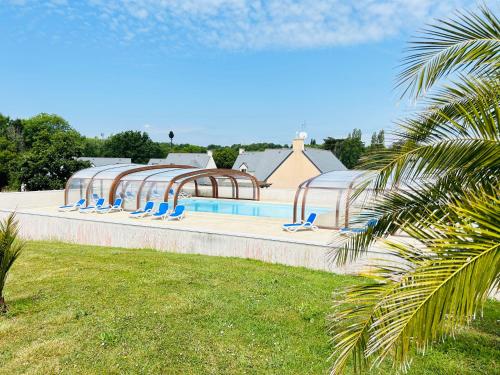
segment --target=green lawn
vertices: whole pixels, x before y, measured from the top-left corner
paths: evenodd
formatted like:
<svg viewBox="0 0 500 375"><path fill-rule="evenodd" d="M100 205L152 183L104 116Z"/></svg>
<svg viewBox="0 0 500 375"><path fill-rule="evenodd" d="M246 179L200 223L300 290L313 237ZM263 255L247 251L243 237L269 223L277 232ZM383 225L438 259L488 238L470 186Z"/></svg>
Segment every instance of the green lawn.
<svg viewBox="0 0 500 375"><path fill-rule="evenodd" d="M360 281L356 278L238 259L162 253L148 250L105 248L45 242L31 243L13 268L6 287L6 296L11 311L0 319L0 372L6 374L29 373L168 373L191 374L275 373L320 374L328 372L330 347L325 330L325 317L329 311L331 291L343 285ZM499 374L500 343L499 336L500 303L489 302L485 311L485 319L451 340L415 360L410 374ZM388 367L380 372L388 373Z"/></svg>

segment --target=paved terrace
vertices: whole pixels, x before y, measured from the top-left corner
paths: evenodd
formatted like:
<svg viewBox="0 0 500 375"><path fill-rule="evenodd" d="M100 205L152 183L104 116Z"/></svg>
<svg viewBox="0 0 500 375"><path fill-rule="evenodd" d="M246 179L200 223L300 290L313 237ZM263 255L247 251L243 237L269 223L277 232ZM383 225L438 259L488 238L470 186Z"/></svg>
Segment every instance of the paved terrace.
<svg viewBox="0 0 500 375"><path fill-rule="evenodd" d="M177 229L181 230L220 233L230 233L234 235L256 237L270 238L297 242L314 243L320 245L328 245L337 234L335 231L321 229L317 232L309 231L301 231L294 233L290 233L282 230L281 225L285 222L289 222L285 219L281 219L236 215L221 214L202 212L187 212L185 219L180 221L154 220L148 217L138 219L129 217L127 212L117 212L106 214L91 213L83 214L76 211L62 213L57 211L57 207L51 206L25 210L22 211L66 218L81 219L102 222L107 222L138 225L149 227Z"/></svg>
<svg viewBox="0 0 500 375"><path fill-rule="evenodd" d="M15 209L21 225L21 234L28 239L43 240L57 240L76 243L134 248L150 248L164 251L257 259L268 262L341 273L355 273L366 267L367 258L341 268L334 267L328 259L332 251L332 243L338 236L338 232L322 229L317 232L307 231L289 233L281 230L282 219L267 218L196 212L188 212L186 218L181 221L152 220L148 218L137 219L129 218L127 212L119 212L107 214L68 212L58 212L57 207L62 203L62 191L51 192L0 193L0 217L4 217ZM387 257L382 248L374 248L369 257Z"/></svg>

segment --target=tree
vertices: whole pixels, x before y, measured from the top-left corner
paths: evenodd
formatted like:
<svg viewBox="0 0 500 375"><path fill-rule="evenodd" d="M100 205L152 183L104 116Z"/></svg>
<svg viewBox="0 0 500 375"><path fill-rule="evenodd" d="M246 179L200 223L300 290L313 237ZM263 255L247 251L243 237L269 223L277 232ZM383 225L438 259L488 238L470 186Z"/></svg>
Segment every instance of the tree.
<svg viewBox="0 0 500 375"><path fill-rule="evenodd" d="M83 156L92 157L102 157L104 156L105 148L105 140L97 137L93 137L95 138L85 138L84 148L82 154L83 152Z"/></svg>
<svg viewBox="0 0 500 375"><path fill-rule="evenodd" d="M351 169L357 166L359 161L361 157L365 151L365 146L361 139L361 130L355 128L352 133L350 133L346 139L341 143L340 148L339 159L347 168Z"/></svg>
<svg viewBox="0 0 500 375"><path fill-rule="evenodd" d="M54 114L42 113L23 121L23 136L26 149L33 147L34 143L43 139L48 140L52 134L74 131L66 120L59 116Z"/></svg>
<svg viewBox="0 0 500 375"><path fill-rule="evenodd" d="M383 129L381 130L380 130L377 136L377 144L382 147L385 147L385 133Z"/></svg>
<svg viewBox="0 0 500 375"><path fill-rule="evenodd" d="M159 147L161 151L161 157L165 157L170 153L206 153L207 149L206 147L196 145L188 144L176 144L172 146L169 145L171 144L163 143L158 143Z"/></svg>
<svg viewBox="0 0 500 375"><path fill-rule="evenodd" d="M267 149L277 149L285 147L285 148L289 147L287 145L283 145L272 143L261 142L259 143L255 143L243 145L244 144L234 144L230 147L238 151L241 147L247 151L263 151ZM222 146L209 145L208 147L209 149L222 148Z"/></svg>
<svg viewBox="0 0 500 375"><path fill-rule="evenodd" d="M126 157L131 158L133 163L147 163L150 158L158 158L162 157L162 153L158 144L152 141L148 134L146 132L134 131L123 131L125 132L118 133L108 138L105 143L104 150L104 155L108 157Z"/></svg>
<svg viewBox="0 0 500 375"><path fill-rule="evenodd" d="M385 135L384 130L380 130L377 134L375 131L372 135L370 146L366 148L366 155L363 157L374 162L381 158L380 151L385 149ZM361 167L369 169L372 168L366 164ZM397 147L398 144L394 144L390 147ZM376 165L373 162L372 165Z"/></svg>
<svg viewBox="0 0 500 375"><path fill-rule="evenodd" d="M213 151L213 157L216 164L218 168L231 169L238 156L238 150L228 147L223 148L217 149Z"/></svg>
<svg viewBox="0 0 500 375"><path fill-rule="evenodd" d="M373 149L386 147L385 146L385 134L383 129L378 132L379 133L375 132L372 135L370 147Z"/></svg>
<svg viewBox="0 0 500 375"><path fill-rule="evenodd" d="M22 123L18 120L11 120L10 118L0 115L0 190L9 185L14 185L13 170L20 153L21 153L23 149L22 128Z"/></svg>
<svg viewBox="0 0 500 375"><path fill-rule="evenodd" d="M69 126L65 120L55 115L41 114L22 121L23 126L24 142L27 148L17 160L13 176L21 184L25 184L28 190L62 189L71 174L90 165L86 162L75 159L82 155L84 140L80 134Z"/></svg>
<svg viewBox="0 0 500 375"><path fill-rule="evenodd" d="M500 76L498 68L500 64L500 21L488 8L482 7L479 12L458 13L454 19L438 22L427 28L410 49L398 81L403 93L424 104L423 109L401 122L395 147L378 151L380 157L364 160L366 166L377 169L373 182L375 190L374 198L365 208L362 218L378 217L376 225L342 243L334 256L339 265L367 253L370 246L377 241L383 242L397 262L375 266L370 283L340 291L335 300L331 328L335 359L332 370L334 374L342 372L350 355L357 373L380 363L390 355L395 365L407 369L413 347L422 352L436 341L451 337L462 326L476 317L490 292L497 293L500 280ZM401 231L416 239L413 244L395 242L387 237Z"/></svg>
<svg viewBox="0 0 500 375"><path fill-rule="evenodd" d="M327 137L324 141L323 145L323 149L331 151L334 154L338 157L340 156L342 142L346 139L342 138L337 138Z"/></svg>
<svg viewBox="0 0 500 375"><path fill-rule="evenodd" d="M24 247L24 243L17 238L19 231L18 224L15 218L15 214L11 213L7 218L0 223L0 313L3 313L7 312L8 307L5 301L4 295L3 293L8 274L10 269L21 253Z"/></svg>
<svg viewBox="0 0 500 375"><path fill-rule="evenodd" d="M324 140L323 148L332 151L347 168L352 169L357 165L360 158L364 152L365 148L364 144L361 139L362 135L361 130L355 129L344 139L338 139L329 137Z"/></svg>
<svg viewBox="0 0 500 375"><path fill-rule="evenodd" d="M370 147L374 148L376 147L378 143L378 139L377 134L375 131L372 135L371 140Z"/></svg>

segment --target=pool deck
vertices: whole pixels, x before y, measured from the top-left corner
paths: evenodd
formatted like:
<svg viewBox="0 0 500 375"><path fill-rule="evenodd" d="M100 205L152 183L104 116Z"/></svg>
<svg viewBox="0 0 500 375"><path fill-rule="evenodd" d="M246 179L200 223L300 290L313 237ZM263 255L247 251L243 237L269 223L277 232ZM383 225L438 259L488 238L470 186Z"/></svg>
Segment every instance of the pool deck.
<svg viewBox="0 0 500 375"><path fill-rule="evenodd" d="M109 222L127 224L141 225L151 227L178 229L218 233L230 233L234 235L272 238L296 242L301 242L314 243L320 245L327 245L339 234L335 231L321 229L315 232L309 230L290 233L281 229L281 225L288 221L285 219L280 219L237 215L221 214L202 212L187 212L185 219L180 221L166 220L153 220L148 217L138 219L136 218L130 218L127 212L117 212L106 214L91 213L83 214L76 211L59 213L56 207L43 207L23 211L66 218L83 219L101 222Z"/></svg>
<svg viewBox="0 0 500 375"><path fill-rule="evenodd" d="M134 248L149 248L161 251L254 259L274 263L339 273L358 273L365 270L374 258L388 258L387 252L381 244L373 247L366 257L342 267L335 266L330 260L332 254L335 250L335 244L340 237L337 231L322 229L316 232L310 231L300 231L292 234L282 230L281 225L288 220L271 218L198 212L187 212L185 220L179 221L153 220L149 218L135 219L129 218L127 212L119 212L108 214L69 212L59 212L57 202L61 202L61 192L0 193L0 218L6 217L9 213L15 211L21 227L21 234L25 239L40 240L52 240L92 245Z"/></svg>

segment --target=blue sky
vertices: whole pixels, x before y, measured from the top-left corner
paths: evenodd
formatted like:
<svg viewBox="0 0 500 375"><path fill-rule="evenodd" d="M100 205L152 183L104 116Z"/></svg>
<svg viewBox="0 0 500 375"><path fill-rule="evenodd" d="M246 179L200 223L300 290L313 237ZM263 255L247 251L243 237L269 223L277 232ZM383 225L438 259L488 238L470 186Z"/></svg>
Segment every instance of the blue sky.
<svg viewBox="0 0 500 375"><path fill-rule="evenodd" d="M79 131L87 136L106 135L129 129L148 131L154 140L167 140L168 130L174 130L178 143L210 144L249 143L259 141L289 143L303 122L310 137L320 140L328 136L342 137L357 126L368 141L372 132L381 129L390 130L394 121L409 109L393 88L397 66L409 36L434 17L447 17L456 8L470 7L475 2L456 0L429 1L425 0L306 0L302 1L282 0L257 1L241 0L45 0L0 0L0 113L14 117L28 117L40 112L56 113L64 117Z"/></svg>

